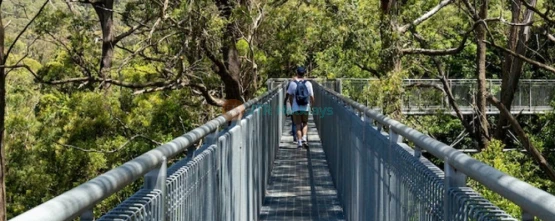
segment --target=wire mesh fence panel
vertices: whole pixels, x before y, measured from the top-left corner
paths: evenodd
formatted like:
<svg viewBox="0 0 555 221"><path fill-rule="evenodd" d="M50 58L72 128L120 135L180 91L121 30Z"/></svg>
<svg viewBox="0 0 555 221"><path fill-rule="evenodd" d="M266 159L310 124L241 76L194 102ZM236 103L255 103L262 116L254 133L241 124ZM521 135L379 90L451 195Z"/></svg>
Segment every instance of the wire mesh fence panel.
<svg viewBox="0 0 555 221"><path fill-rule="evenodd" d="M160 206L163 202L162 193L160 190L154 190L142 189L129 198L122 202L119 206L103 216L98 221L109 221L113 220L118 221L132 221L155 220L161 220L165 214Z"/></svg>
<svg viewBox="0 0 555 221"><path fill-rule="evenodd" d="M314 118L320 135L331 173L348 220L382 220L386 221L413 220L515 220L480 196L470 188L451 187L446 189L444 175L442 170L423 157L416 157L414 150L406 144L393 142L390 134L385 133L380 125L376 125L349 102L316 84L315 88L316 106L320 108L332 108L333 115ZM479 199L479 203L459 204L453 203L457 198L472 197ZM450 198L446 193L454 192L458 193ZM459 216L464 217L460 219L452 218ZM466 190L456 192L459 188ZM444 210L448 206L450 210Z"/></svg>
<svg viewBox="0 0 555 221"><path fill-rule="evenodd" d="M270 175L275 154L278 148L283 122L283 87L278 92L260 101L244 112L243 118L221 131L217 131L205 138L203 146L186 158L179 160L167 169L167 177L165 181L166 198L160 196L163 191L157 190L142 189L129 199L105 215L101 220L124 220L143 221L150 220L187 221L210 220L256 220L261 207L265 189ZM145 198L145 193L155 198ZM160 210L161 205L165 205L165 211ZM152 195L152 190L159 195Z"/></svg>
<svg viewBox="0 0 555 221"><path fill-rule="evenodd" d="M433 114L437 112L453 112L447 99L443 85L439 79L403 79L402 110L404 114ZM521 79L515 92L511 110L514 114L521 112L527 114L549 111L552 111L551 103L555 94L555 81L551 80L543 80ZM384 86L379 79L366 79L346 78L319 82L325 87L341 93L357 102L363 104L372 109L381 110L383 105L382 99L383 89ZM476 104L477 81L474 79L449 79L448 83L456 103L462 113L467 114L474 113ZM489 93L501 100L501 80L497 79L488 79L486 82L486 88ZM487 103L487 112L495 114L499 112L493 105Z"/></svg>

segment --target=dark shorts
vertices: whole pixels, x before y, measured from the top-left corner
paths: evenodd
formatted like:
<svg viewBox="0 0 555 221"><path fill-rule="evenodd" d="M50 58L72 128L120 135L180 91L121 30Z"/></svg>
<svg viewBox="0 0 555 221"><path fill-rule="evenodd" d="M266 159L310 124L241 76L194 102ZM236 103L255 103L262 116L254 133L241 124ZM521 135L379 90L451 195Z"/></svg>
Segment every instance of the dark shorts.
<svg viewBox="0 0 555 221"><path fill-rule="evenodd" d="M307 111L297 111L293 113L293 120L295 124L299 124L304 123L306 124L308 122L309 112Z"/></svg>

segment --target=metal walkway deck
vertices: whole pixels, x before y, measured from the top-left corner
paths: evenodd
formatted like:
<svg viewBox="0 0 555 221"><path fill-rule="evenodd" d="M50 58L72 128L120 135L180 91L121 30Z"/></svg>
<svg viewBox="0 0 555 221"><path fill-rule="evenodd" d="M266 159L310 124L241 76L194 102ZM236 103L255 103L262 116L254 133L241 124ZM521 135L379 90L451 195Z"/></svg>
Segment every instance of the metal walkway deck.
<svg viewBox="0 0 555 221"><path fill-rule="evenodd" d="M263 207L260 214L260 220L293 220L297 221L320 220L345 220L342 208L338 199L336 190L329 171L325 155L322 148L319 136L311 116L309 124L309 135L308 139L310 147L308 151L304 148L297 148L290 133L291 129L291 120L288 120L283 131L279 151L277 154L274 166Z"/></svg>

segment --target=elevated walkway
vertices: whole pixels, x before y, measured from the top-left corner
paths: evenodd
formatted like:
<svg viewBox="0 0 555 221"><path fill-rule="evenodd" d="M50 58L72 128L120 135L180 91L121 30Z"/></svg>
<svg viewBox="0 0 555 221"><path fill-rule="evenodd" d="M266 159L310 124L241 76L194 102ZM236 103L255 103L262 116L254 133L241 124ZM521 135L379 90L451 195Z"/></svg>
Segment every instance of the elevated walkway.
<svg viewBox="0 0 555 221"><path fill-rule="evenodd" d="M401 96L402 103L401 110L404 115L431 115L439 113L450 114L455 114L448 102L441 81L437 79L403 79L404 92ZM511 113L516 114L542 114L553 111L551 103L555 97L555 80L551 79L520 79L518 87L515 93L513 102L511 106ZM381 106L376 101L377 95L382 90L379 88L379 79L371 78L339 78L331 80L321 79L313 79L325 87L344 95L376 111L381 111ZM475 79L449 79L448 82L455 100L459 107L461 113L467 115L476 113L475 104L475 95L477 88L477 84ZM487 88L490 93L500 99L501 79L487 79ZM277 79L270 79L267 83L270 89L290 79L282 78ZM499 114L498 109L489 103L486 108L486 114Z"/></svg>
<svg viewBox="0 0 555 221"><path fill-rule="evenodd" d="M260 215L260 220L266 221L283 220L298 221L345 220L342 207L338 198L336 189L333 183L321 142L312 115L309 119L309 124L308 139L310 148L297 148L290 133L291 129L291 120L288 119L283 131L279 149L276 157L265 200Z"/></svg>
<svg viewBox="0 0 555 221"><path fill-rule="evenodd" d="M458 221L478 220L482 221L517 220L512 216L494 205L466 184L471 179L521 208L523 221L531 221L537 218L544 220L555 220L555 196L530 184L502 172L418 131L385 116L314 81L315 109L325 110L326 115L310 118L309 150L296 149L289 132L288 119L283 115L284 83L189 132L78 186L12 219L12 221L62 221L78 219L82 221L193 221L324 220L399 221L433 220ZM108 212L94 211L96 205L135 182L141 182L142 188ZM198 149L184 158L178 158L185 150L201 143ZM442 168L422 156L423 151L435 156Z"/></svg>

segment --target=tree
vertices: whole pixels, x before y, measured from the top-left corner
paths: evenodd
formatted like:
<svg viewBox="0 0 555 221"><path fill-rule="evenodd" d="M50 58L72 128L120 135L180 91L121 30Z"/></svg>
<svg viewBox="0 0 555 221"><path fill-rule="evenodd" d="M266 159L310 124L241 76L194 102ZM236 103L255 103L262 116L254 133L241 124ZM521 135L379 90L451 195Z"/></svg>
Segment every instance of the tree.
<svg viewBox="0 0 555 221"><path fill-rule="evenodd" d="M505 53L502 74L501 97L501 103L510 111L514 97L514 95L518 87L518 83L523 71L524 60L514 56L506 51ZM526 44L530 38L530 33L531 27L528 25L523 26L517 25L511 25L510 28L507 48L520 55L525 55L527 50ZM524 9L524 13L522 13L523 9L521 1L511 1L511 23L516 24L528 24L532 22L534 11L528 8ZM508 120L504 115L501 115L498 120L494 137L499 140L506 141L506 136ZM532 0L529 5L535 8L536 4L536 0Z"/></svg>
<svg viewBox="0 0 555 221"><path fill-rule="evenodd" d="M6 176L6 153L4 143L5 143L4 136L5 128L6 106L6 74L7 61L14 46L22 35L26 32L29 27L34 21L41 13L44 9L49 1L47 0L38 11L35 15L23 29L19 33L6 52L5 43L5 29L4 25L2 21L2 13L0 9L0 220L7 220L6 207L6 188L5 184ZM3 1L0 0L0 8L2 8Z"/></svg>
<svg viewBox="0 0 555 221"><path fill-rule="evenodd" d="M380 70L383 72L382 75L387 77L387 79L398 79L392 85L400 85L402 80L406 74L403 74L402 61L402 56L406 54L415 54L424 53L409 49L404 49L402 44L401 37L408 31L414 28L432 17L445 7L451 4L454 0L443 0L429 10L415 18L408 18L412 21L404 25L399 22L403 20L399 13L403 13L403 8L406 1L381 0L380 34L382 47L381 54ZM385 98L384 110L395 118L399 118L401 109L399 97L402 89L397 86L398 88L388 92Z"/></svg>
<svg viewBox="0 0 555 221"><path fill-rule="evenodd" d="M4 139L5 124L6 96L6 83L5 70L4 64L0 68L0 220L6 220L6 201L5 174L6 158L5 154ZM2 13L0 9L0 65L5 63L6 57L4 53L4 46L5 34L4 25L2 21ZM0 8L2 3L0 0Z"/></svg>
<svg viewBox="0 0 555 221"><path fill-rule="evenodd" d="M488 19L489 0L482 0L476 3L477 10L469 1L465 0L463 2L473 21L476 25L474 26L476 43L477 46L476 67L477 65L476 74L477 83L478 87L476 93L476 111L479 117L475 124L475 129L474 133L477 137L479 150L487 147L489 139L490 139L488 121L486 113L487 111L487 102L486 98L487 94L486 69L486 56L487 48L485 43L487 32L487 23L484 21Z"/></svg>

